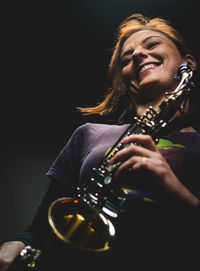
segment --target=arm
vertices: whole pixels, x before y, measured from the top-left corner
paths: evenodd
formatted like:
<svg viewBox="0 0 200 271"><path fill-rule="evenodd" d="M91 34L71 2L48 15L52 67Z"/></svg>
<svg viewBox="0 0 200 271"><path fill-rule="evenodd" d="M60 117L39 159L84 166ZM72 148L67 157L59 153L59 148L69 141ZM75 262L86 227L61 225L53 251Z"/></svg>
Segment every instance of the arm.
<svg viewBox="0 0 200 271"><path fill-rule="evenodd" d="M52 202L54 200L60 197L66 196L66 187L57 183L52 181L49 186L47 191L43 198L41 203L37 210L31 225L29 225L25 232L18 236L13 240L3 243L0 248L0 271L5 271L10 265L23 248L27 245L31 245L33 247L37 248L41 248L45 243L51 231L48 221L47 213L49 206Z"/></svg>
<svg viewBox="0 0 200 271"><path fill-rule="evenodd" d="M0 271L4 271L7 270L10 265L14 260L16 257L25 246L25 245L23 242L19 241L11 241L3 243L0 247Z"/></svg>
<svg viewBox="0 0 200 271"><path fill-rule="evenodd" d="M73 196L76 191L72 191L74 186L76 189L76 185L70 180L78 180L80 165L80 157L81 149L83 138L83 134L84 129L81 128L76 131L63 149L58 156L49 171L48 170L47 176L52 180L46 193L39 207L38 208L32 223L33 224L29 225L25 232L15 238L15 239L5 243L1 246L0 251L0 267L2 263L5 267L4 269L0 269L0 271L4 271L6 267L10 264L24 247L28 245L32 246L33 248L37 248L42 249L46 242L51 232L51 229L48 222L48 217L47 213L50 205L55 199L65 196ZM8 262L8 264L4 264L4 262Z"/></svg>

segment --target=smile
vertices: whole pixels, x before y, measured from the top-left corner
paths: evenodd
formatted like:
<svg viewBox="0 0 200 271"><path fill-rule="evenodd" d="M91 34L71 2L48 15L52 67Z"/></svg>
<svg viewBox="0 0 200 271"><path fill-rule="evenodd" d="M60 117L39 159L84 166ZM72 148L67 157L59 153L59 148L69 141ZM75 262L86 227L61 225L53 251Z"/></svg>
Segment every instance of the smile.
<svg viewBox="0 0 200 271"><path fill-rule="evenodd" d="M139 76L140 75L148 70L157 68L157 65L153 64L147 64L143 66L139 72Z"/></svg>

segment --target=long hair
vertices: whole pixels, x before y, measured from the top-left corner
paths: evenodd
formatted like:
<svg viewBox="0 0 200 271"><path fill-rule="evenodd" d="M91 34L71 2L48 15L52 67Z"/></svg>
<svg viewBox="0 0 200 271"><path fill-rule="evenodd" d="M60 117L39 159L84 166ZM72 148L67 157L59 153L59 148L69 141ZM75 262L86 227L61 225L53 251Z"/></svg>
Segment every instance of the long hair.
<svg viewBox="0 0 200 271"><path fill-rule="evenodd" d="M113 114L117 113L118 116L124 116L127 112L134 111L134 101L133 96L129 89L127 89L126 85L121 75L120 66L120 58L122 47L125 41L134 33L143 30L151 30L160 32L169 38L176 46L180 53L184 57L188 53L190 53L190 50L179 32L173 27L169 21L158 17L154 18L145 17L141 14L133 14L125 19L119 26L117 33L116 43L114 47L112 56L109 64L108 73L108 89L102 102L97 105L93 107L85 107L87 108L78 107L76 108L84 114L89 114L106 115Z"/></svg>

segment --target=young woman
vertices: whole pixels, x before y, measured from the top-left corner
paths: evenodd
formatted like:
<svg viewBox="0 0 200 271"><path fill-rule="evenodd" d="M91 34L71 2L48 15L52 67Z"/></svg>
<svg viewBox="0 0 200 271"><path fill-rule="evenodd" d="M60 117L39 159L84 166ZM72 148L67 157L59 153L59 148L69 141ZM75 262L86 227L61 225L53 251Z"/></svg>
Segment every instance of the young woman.
<svg viewBox="0 0 200 271"><path fill-rule="evenodd" d="M200 159L200 139L199 90L194 87L181 104L181 112L177 111L168 121L167 129L163 132L158 142L154 141L150 135L132 134L121 141L129 146L120 150L109 160L110 165L121 162L113 177L115 182L120 181L128 200L128 207L126 212L121 215L117 223L118 237L115 247L106 255L87 257L87 268L98 270L120 267L145 269L158 266L160 271L176 262L179 266L189 264L190 266L197 260L195 252L199 237L200 187L199 171ZM131 123L135 122L135 117L141 117L151 105L157 112L161 103L167 99L166 94L174 91L180 82L177 78L178 70L181 64L187 64L192 71L196 71L196 62L181 36L166 20L159 18L147 18L140 14L133 14L120 25L117 40L109 66L110 86L104 100L95 107L78 109L84 114L94 114L116 123L114 124L85 123L75 131L57 158L47 174L51 180L50 186L32 223L25 232L14 240L5 243L1 246L0 255L1 271L6 270L15 257L27 244L41 249L51 230L47 220L47 213L50 203L55 199L65 195L74 196L77 188L81 183L87 181L93 167L98 165L107 151L123 133ZM70 260L70 254L65 256ZM84 262L80 262L80 267ZM73 264L74 268L76 260Z"/></svg>

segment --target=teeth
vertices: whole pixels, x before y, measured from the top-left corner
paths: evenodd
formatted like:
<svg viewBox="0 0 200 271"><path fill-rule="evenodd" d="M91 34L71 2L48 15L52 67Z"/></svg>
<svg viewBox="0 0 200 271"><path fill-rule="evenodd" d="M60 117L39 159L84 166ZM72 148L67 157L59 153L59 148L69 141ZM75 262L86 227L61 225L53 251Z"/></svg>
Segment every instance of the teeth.
<svg viewBox="0 0 200 271"><path fill-rule="evenodd" d="M154 64L148 64L144 66L143 66L139 73L140 74L145 71L149 69L153 69L157 66Z"/></svg>

